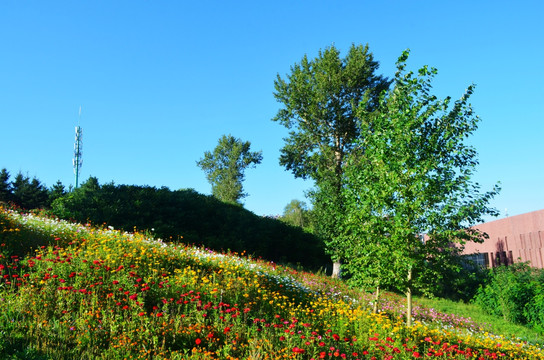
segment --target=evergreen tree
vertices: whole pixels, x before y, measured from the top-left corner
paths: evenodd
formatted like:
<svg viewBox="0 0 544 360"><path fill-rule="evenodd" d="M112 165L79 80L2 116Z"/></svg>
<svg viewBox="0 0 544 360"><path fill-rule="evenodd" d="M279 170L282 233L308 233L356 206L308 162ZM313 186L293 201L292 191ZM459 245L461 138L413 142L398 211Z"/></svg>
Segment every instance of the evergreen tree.
<svg viewBox="0 0 544 360"><path fill-rule="evenodd" d="M52 204L56 199L60 198L66 194L66 190L64 186L60 180L59 180L49 189L48 198L49 204Z"/></svg>
<svg viewBox="0 0 544 360"><path fill-rule="evenodd" d="M10 176L9 171L8 173L7 169L3 168L0 172L0 201L3 202L7 202L12 200L12 186L9 180Z"/></svg>
<svg viewBox="0 0 544 360"><path fill-rule="evenodd" d="M13 201L22 208L29 209L33 209L46 207L48 204L48 191L45 185L44 185L35 177L31 179L19 172L12 183L13 193Z"/></svg>

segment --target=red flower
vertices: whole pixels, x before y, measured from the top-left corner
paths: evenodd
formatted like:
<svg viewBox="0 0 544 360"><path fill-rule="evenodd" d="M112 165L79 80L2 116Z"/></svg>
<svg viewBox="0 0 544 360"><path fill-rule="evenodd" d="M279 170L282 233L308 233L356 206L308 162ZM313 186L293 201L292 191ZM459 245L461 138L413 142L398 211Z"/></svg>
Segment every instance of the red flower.
<svg viewBox="0 0 544 360"><path fill-rule="evenodd" d="M197 338L195 341L196 345L200 345L202 341L200 340L202 339Z"/></svg>

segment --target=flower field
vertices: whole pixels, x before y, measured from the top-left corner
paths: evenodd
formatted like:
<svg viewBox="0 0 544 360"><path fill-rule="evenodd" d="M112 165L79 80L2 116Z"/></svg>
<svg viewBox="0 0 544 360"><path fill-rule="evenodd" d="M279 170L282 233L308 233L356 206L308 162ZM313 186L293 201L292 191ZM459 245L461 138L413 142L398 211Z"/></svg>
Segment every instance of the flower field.
<svg viewBox="0 0 544 360"><path fill-rule="evenodd" d="M222 254L203 249L163 243L139 233L125 233L109 229L77 224L0 209L0 358L17 359L343 359L544 359L544 351L536 346L490 334L470 320L421 308L416 312L415 326L405 327L397 300L386 298L380 305L382 312L372 315L367 295L348 288L341 282L235 254Z"/></svg>

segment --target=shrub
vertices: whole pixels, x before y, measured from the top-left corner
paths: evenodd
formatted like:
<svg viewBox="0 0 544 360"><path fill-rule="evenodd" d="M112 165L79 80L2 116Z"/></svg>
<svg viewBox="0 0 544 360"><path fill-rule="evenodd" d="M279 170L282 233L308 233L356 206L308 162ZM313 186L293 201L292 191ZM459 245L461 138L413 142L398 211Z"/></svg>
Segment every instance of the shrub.
<svg viewBox="0 0 544 360"><path fill-rule="evenodd" d="M538 311L544 310L544 301L541 308L534 302L537 297L538 289L539 285L537 280L539 271L530 267L528 263L517 263L510 266L503 266L490 270L490 280L487 285L480 287L474 299L475 303L479 305L490 314L503 317L507 321L520 324L527 324L536 321L543 313Z"/></svg>

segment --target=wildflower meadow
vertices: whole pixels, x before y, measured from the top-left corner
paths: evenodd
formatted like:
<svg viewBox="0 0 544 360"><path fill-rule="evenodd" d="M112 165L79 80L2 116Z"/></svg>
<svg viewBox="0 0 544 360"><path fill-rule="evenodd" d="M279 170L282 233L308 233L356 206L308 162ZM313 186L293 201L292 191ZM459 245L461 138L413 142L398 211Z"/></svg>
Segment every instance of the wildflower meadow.
<svg viewBox="0 0 544 360"><path fill-rule="evenodd" d="M164 242L137 232L127 233L109 228L66 222L44 216L21 213L2 208L0 212L0 358L7 359L375 359L544 359L544 350L535 344L490 333L485 326L464 318L422 307L416 311L415 326L406 327L397 301L386 297L380 305L381 312L372 315L371 295L345 286L341 281L293 269L242 254L214 252L206 249Z"/></svg>

